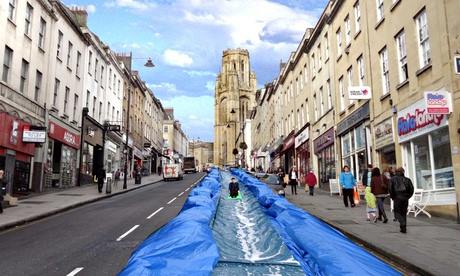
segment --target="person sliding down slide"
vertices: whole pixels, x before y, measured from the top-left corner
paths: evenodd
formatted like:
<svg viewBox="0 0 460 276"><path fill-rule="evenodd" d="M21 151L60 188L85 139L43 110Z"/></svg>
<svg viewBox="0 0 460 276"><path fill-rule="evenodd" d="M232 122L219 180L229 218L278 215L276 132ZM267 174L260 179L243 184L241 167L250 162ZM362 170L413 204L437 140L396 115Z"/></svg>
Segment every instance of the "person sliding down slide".
<svg viewBox="0 0 460 276"><path fill-rule="evenodd" d="M239 194L239 185L235 178L233 176L229 184L229 189L230 197L233 198L237 198Z"/></svg>

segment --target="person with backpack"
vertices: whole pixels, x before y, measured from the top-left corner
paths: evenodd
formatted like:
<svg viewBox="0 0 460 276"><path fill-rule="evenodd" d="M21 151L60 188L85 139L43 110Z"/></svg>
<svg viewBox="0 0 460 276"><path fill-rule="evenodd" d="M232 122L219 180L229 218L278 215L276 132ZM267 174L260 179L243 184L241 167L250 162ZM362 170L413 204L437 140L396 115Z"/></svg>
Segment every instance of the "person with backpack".
<svg viewBox="0 0 460 276"><path fill-rule="evenodd" d="M403 168L398 168L395 175L391 179L389 188L390 196L394 202L394 210L395 218L399 221L400 225L400 233L407 233L406 224L406 218L408 206L408 201L412 196L414 192L414 188L411 180L403 175L405 172Z"/></svg>

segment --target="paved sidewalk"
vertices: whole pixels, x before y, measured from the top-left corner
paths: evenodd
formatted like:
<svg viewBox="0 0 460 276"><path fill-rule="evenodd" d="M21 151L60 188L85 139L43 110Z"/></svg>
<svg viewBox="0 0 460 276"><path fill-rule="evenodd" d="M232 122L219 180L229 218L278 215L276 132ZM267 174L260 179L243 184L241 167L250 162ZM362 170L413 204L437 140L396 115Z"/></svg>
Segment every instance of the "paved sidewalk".
<svg viewBox="0 0 460 276"><path fill-rule="evenodd" d="M399 222L393 222L393 216L388 205L386 209L389 221L386 225L381 222L373 223L366 221L365 202L362 200L360 205L354 208L345 208L341 196L331 196L324 191L315 191L315 196L309 196L302 188L298 188L298 195L291 195L289 186L286 190L286 198L293 203L345 233L360 243L362 243L398 263L408 263L416 266L408 268L424 275L431 273L435 275L459 275L460 267L460 224L450 220L434 217L430 219L424 215L420 215L414 218L412 213L408 218L407 225L407 234L399 233Z"/></svg>
<svg viewBox="0 0 460 276"><path fill-rule="evenodd" d="M112 194L105 194L106 185L103 188L103 193L98 193L97 185L93 184L61 190L56 192L30 197L19 201L17 206L6 208L0 216L0 231L27 223L86 204L92 202L136 189L162 180L162 176L154 175L142 177L142 184L138 185L134 185L134 179L128 179L126 191L122 189L123 185L123 180L118 181L117 187L112 187Z"/></svg>

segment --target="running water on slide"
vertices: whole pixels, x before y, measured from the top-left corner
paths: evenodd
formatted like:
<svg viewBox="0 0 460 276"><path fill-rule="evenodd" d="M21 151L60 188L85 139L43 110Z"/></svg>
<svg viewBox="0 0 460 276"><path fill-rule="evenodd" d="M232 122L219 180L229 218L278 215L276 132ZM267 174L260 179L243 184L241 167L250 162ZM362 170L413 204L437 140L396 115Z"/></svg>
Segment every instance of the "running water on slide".
<svg viewBox="0 0 460 276"><path fill-rule="evenodd" d="M222 172L222 190L217 211L212 227L213 234L219 249L221 257L213 272L214 275L305 275L302 269L273 227L269 219L265 214L256 199L251 192L247 190L245 186L240 184L240 192L242 195L242 200L236 200L228 199L228 186L231 176L229 172Z"/></svg>

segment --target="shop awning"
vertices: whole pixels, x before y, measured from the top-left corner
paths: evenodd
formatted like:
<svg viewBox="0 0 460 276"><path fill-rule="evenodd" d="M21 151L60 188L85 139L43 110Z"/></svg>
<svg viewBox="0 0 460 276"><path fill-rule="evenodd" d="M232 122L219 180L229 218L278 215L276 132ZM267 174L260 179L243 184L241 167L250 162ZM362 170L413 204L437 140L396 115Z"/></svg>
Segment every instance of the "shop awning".
<svg viewBox="0 0 460 276"><path fill-rule="evenodd" d="M295 141L295 139L294 132L291 132L286 138L283 142L283 146L281 152L281 153L286 151L290 149L292 147L294 147Z"/></svg>
<svg viewBox="0 0 460 276"><path fill-rule="evenodd" d="M283 143L284 137L283 135L277 139L269 149L268 151L269 151L271 156L275 156L279 153L280 147Z"/></svg>

